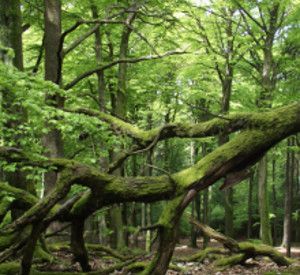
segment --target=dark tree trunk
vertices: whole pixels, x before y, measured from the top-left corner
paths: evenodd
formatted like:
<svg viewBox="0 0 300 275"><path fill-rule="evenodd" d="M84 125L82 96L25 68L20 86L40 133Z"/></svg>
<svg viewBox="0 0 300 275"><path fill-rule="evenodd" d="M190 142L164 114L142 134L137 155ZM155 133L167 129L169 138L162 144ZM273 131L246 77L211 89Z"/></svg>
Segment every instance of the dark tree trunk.
<svg viewBox="0 0 300 275"><path fill-rule="evenodd" d="M196 248L197 248L197 230L193 227L191 227L191 244L190 242L191 247ZM195 216L195 200L193 200L191 204L191 213L194 218Z"/></svg>
<svg viewBox="0 0 300 275"><path fill-rule="evenodd" d="M29 275L30 273L32 262L33 255L36 245L36 243L40 235L42 228L42 223L40 220L32 225L32 231L24 249L23 253L22 264L21 262L22 271L21 275Z"/></svg>
<svg viewBox="0 0 300 275"><path fill-rule="evenodd" d="M87 272L92 270L89 264L88 255L87 250L86 250L83 236L84 232L84 219L77 219L72 221L71 232L71 248L73 255L73 262L79 262L81 266L83 272Z"/></svg>
<svg viewBox="0 0 300 275"><path fill-rule="evenodd" d="M278 234L277 229L278 225L277 208L277 198L275 182L275 168L276 168L275 164L276 164L275 160L273 160L272 167L272 178L273 180L272 185L273 203L272 202L274 215L273 222L273 244L276 246L278 242Z"/></svg>

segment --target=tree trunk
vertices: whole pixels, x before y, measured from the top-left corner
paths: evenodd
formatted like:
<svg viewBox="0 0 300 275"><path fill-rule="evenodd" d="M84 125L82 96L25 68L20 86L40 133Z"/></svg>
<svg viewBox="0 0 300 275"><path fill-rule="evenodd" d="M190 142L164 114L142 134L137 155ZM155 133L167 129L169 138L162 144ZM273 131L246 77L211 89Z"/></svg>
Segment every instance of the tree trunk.
<svg viewBox="0 0 300 275"><path fill-rule="evenodd" d="M44 0L45 36L45 79L53 82L59 85L61 82L61 77L60 52L59 54L60 47L61 25L61 0ZM58 158L63 156L63 145L62 136L60 131L56 129L52 129L49 133L44 136L43 141L44 150L46 151L46 156L50 158ZM55 171L52 171L45 173L45 194L48 194L52 190L55 185L57 176ZM50 100L54 100L54 106L59 108L63 107L63 100L58 94L54 95L51 95L47 93L45 97L46 104Z"/></svg>
<svg viewBox="0 0 300 275"><path fill-rule="evenodd" d="M193 227L191 227L191 247L197 248L197 229ZM191 165L194 165L195 163L195 158L196 154L195 143L193 140L190 144L190 151ZM197 218L199 219L198 215L199 211L199 208L197 212L197 210L197 206L200 208L196 200L197 198L199 202L199 196L195 196L197 197L192 201L191 207L192 215L194 218L196 213L197 213Z"/></svg>
<svg viewBox="0 0 300 275"><path fill-rule="evenodd" d="M247 230L247 238L250 239L252 238L252 211L253 203L252 205L253 197L253 186L254 174L252 173L249 180L249 187L248 204L248 213Z"/></svg>
<svg viewBox="0 0 300 275"><path fill-rule="evenodd" d="M267 176L267 156L265 156L259 161L258 176L258 196L259 200L260 220L260 236L264 244L271 245L272 245L271 228L270 224L269 209L268 197Z"/></svg>
<svg viewBox="0 0 300 275"><path fill-rule="evenodd" d="M277 226L278 222L277 205L276 187L275 184L275 164L276 164L275 160L273 160L272 167L272 176L273 180L272 185L273 203L272 202L273 208L274 217L273 220L273 245L275 245L276 246L278 242L278 234L277 230L278 224Z"/></svg>
<svg viewBox="0 0 300 275"><path fill-rule="evenodd" d="M83 236L84 232L84 219L77 219L72 221L71 232L71 248L73 255L73 262L79 262L81 266L83 272L87 272L92 270L89 264L88 255L87 250L86 250Z"/></svg>
<svg viewBox="0 0 300 275"><path fill-rule="evenodd" d="M29 275L30 273L32 263L32 259L36 245L36 243L40 235L42 227L42 223L40 220L32 225L32 231L29 238L23 251L23 256L21 265L22 269L21 275Z"/></svg>
<svg viewBox="0 0 300 275"><path fill-rule="evenodd" d="M173 253L178 237L178 233L179 225L181 214L183 210L181 206L182 200L185 196L180 196L168 202L162 213L158 222L159 226L158 230L159 240L159 246L157 250L156 254L152 262L142 274L143 275L159 275L166 274L170 260L171 260Z"/></svg>
<svg viewBox="0 0 300 275"><path fill-rule="evenodd" d="M19 71L23 71L23 61L22 38L22 17L20 7L20 0L11 0L9 1L2 1L0 8L0 32L1 30L0 46L13 48L14 56L12 60L6 51L0 49L0 57L6 66L13 64ZM18 104L14 104L15 99L13 94L5 90L1 92L0 100L2 104L3 111L15 117L8 120L5 124L6 127L17 131L18 127L23 123L26 122L27 116L23 108ZM5 172L5 180L9 182L11 186L13 186L27 191L35 195L35 182L26 179L26 173L17 168L15 172ZM14 220L23 214L26 208L20 201L16 200L12 203L12 218ZM21 142L24 136L20 133L13 136L13 138L17 147L22 148ZM3 137L4 144L11 141L11 138Z"/></svg>
<svg viewBox="0 0 300 275"><path fill-rule="evenodd" d="M298 245L300 242L300 210L299 208L296 212L296 226L295 228L296 232L295 237L295 241Z"/></svg>
<svg viewBox="0 0 300 275"><path fill-rule="evenodd" d="M210 208L209 205L209 188L206 188L203 192L203 223L209 225ZM206 235L204 235L203 238L203 248L204 250L207 246L209 241L209 237ZM202 155L205 156L206 154L206 144L204 143L202 143Z"/></svg>
<svg viewBox="0 0 300 275"><path fill-rule="evenodd" d="M285 193L284 214L284 220L283 233L283 237L282 246L286 248L286 253L288 257L290 257L291 249L291 238L292 216L292 179L291 175L292 175L291 169L292 167L291 162L292 160L290 150L291 145L291 141L289 137L287 140L287 147L286 168L286 174L285 189Z"/></svg>
<svg viewBox="0 0 300 275"><path fill-rule="evenodd" d="M0 10L0 27L1 33L0 44L5 47L11 47L14 52L14 56L11 61L11 56L8 55L6 50L0 49L0 57L3 63L8 64L13 64L18 70L23 71L23 61L22 38L22 19L20 7L20 0L10 0L8 1L1 1Z"/></svg>
<svg viewBox="0 0 300 275"><path fill-rule="evenodd" d="M197 230L193 227L191 227L191 234L190 238L191 238L190 246L194 248L197 248ZM194 218L195 215L195 200L193 200L191 204L191 213Z"/></svg>
<svg viewBox="0 0 300 275"><path fill-rule="evenodd" d="M61 0L44 0L44 21L45 37L44 41L45 49L45 79L59 85L61 84L61 61L60 57L61 19ZM43 148L46 157L51 158L59 158L63 157L63 143L61 131L53 127L47 134L45 134L42 140ZM57 173L53 170L48 172L44 173L44 194L47 195L54 189L57 179ZM58 94L54 94L45 93L45 103L57 108L62 108L64 104L64 99ZM46 230L55 232L59 229L60 225L58 222L53 222ZM51 127L51 123L46 122L46 127ZM49 241L51 242L57 239L52 237Z"/></svg>
<svg viewBox="0 0 300 275"><path fill-rule="evenodd" d="M118 84L116 98L112 97L114 100L112 103L113 111L117 116L121 118L125 118L126 114L126 104L127 106L126 99L127 101L126 95L127 73L127 63L120 63L118 73ZM123 232L123 225L121 217L121 210L119 206L115 205L110 212L111 212L111 220L113 224L114 236L113 234L114 239L114 243L118 249L122 249L125 245L125 242ZM127 26L124 26L121 39L120 48L119 59L126 59L128 53L129 39L132 29ZM132 23L135 17L135 13L129 13L126 20L130 25ZM117 160L118 154L112 152L111 157L112 155L111 161ZM116 175L120 175L121 172L120 169L113 172Z"/></svg>

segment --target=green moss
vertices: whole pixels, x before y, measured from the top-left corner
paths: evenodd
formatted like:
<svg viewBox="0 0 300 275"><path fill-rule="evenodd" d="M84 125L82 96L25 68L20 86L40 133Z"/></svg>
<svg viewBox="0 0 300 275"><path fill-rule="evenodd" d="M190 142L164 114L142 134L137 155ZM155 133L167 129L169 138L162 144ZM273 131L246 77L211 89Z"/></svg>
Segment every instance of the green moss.
<svg viewBox="0 0 300 275"><path fill-rule="evenodd" d="M0 204L0 222L1 224L2 220L6 214L9 209L12 202L10 199L6 198L2 198Z"/></svg>
<svg viewBox="0 0 300 275"><path fill-rule="evenodd" d="M10 263L4 263L0 264L0 274L11 275L16 275L21 274L20 271L21 267L19 263L16 263L12 262Z"/></svg>
<svg viewBox="0 0 300 275"><path fill-rule="evenodd" d="M67 243L57 243L53 244L48 244L48 247L50 251L57 251L64 250L71 251L71 248L69 244Z"/></svg>
<svg viewBox="0 0 300 275"><path fill-rule="evenodd" d="M287 266L291 264L292 260L283 256L280 252L273 248L273 247L261 244L262 245L256 245L249 242L242 242L238 244L239 246L240 251L245 253L250 256L255 255L260 255L267 256L273 260L277 265L282 266Z"/></svg>
<svg viewBox="0 0 300 275"><path fill-rule="evenodd" d="M90 191L89 193L86 194L75 203L70 212L71 215L77 216L81 216L82 214L85 210L86 206L89 202L91 198L92 195Z"/></svg>
<svg viewBox="0 0 300 275"><path fill-rule="evenodd" d="M13 233L9 234L0 236L0 249L1 251L9 247L12 243L16 237L17 235L16 233Z"/></svg>
<svg viewBox="0 0 300 275"><path fill-rule="evenodd" d="M130 265L126 267L126 270L134 272L141 271L148 267L149 263L150 262L135 262L137 263L130 264Z"/></svg>
<svg viewBox="0 0 300 275"><path fill-rule="evenodd" d="M167 230L173 229L174 225L175 219L179 215L178 210L183 198L184 198L185 195L182 195L175 198L168 202L167 206L164 209L159 219L158 224L159 224L164 227L165 232Z"/></svg>
<svg viewBox="0 0 300 275"><path fill-rule="evenodd" d="M11 194L16 198L29 205L33 205L38 202L38 198L26 191L9 185L4 183L0 183L0 190L3 190ZM0 211L1 213L1 209Z"/></svg>
<svg viewBox="0 0 300 275"><path fill-rule="evenodd" d="M224 268L231 267L231 266L243 263L245 260L245 254L239 254L234 256L228 257L224 257L216 260L213 264L220 267Z"/></svg>
<svg viewBox="0 0 300 275"><path fill-rule="evenodd" d="M55 258L54 256L48 253L39 246L36 246L35 249L34 253L34 257L35 259L39 259L40 262L44 262L45 261L49 262L53 262Z"/></svg>

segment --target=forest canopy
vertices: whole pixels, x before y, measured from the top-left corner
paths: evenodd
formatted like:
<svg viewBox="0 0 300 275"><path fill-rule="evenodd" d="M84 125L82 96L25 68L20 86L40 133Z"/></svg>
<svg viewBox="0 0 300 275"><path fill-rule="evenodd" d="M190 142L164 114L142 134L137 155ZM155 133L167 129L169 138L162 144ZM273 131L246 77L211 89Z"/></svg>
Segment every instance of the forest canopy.
<svg viewBox="0 0 300 275"><path fill-rule="evenodd" d="M300 220L299 157L300 108L298 87L299 81L299 2L289 0L233 1L146 1L136 0L96 1L92 0L78 1L45 0L42 5L39 1L10 0L1 2L0 13L0 92L0 273L5 273L6 264L21 258L21 264L11 265L23 275L44 273L31 266L35 258L45 254L49 255L48 238L55 236L49 243L58 242L59 232L66 232L74 262L79 262L83 272L92 271L88 255L88 242L107 245L119 251L129 249L135 237L143 231L156 234L157 250L151 262L139 267L143 274L163 274L167 272L178 237L191 229L188 224L182 225L184 212L190 213L205 224L215 227L229 237L260 238L263 243L271 246L281 241L290 253L291 241L300 242L299 224ZM124 266L132 263L132 259L123 257ZM44 253L37 256L38 247ZM86 231L93 231L88 238Z"/></svg>

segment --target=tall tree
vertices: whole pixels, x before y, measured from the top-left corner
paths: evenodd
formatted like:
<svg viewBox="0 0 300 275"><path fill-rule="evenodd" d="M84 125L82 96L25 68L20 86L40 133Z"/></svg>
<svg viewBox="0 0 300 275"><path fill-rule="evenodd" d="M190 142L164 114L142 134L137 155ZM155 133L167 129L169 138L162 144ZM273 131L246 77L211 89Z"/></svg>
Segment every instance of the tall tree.
<svg viewBox="0 0 300 275"><path fill-rule="evenodd" d="M44 0L44 19L45 37L44 41L45 49L45 79L59 85L61 84L61 58L60 54L61 46L61 0ZM52 158L63 157L63 144L61 131L52 127L50 131L44 136L43 141L46 156ZM46 103L52 106L59 108L63 108L63 98L59 94L45 93L45 99ZM52 190L56 182L57 173L53 171L45 173L45 188L46 194ZM47 126L52 126L49 122Z"/></svg>
<svg viewBox="0 0 300 275"><path fill-rule="evenodd" d="M273 48L277 33L283 28L285 19L287 15L288 5L288 1L270 1L270 3L265 3L269 1L254 1L255 3L250 2L248 7L240 1L233 0L234 2L240 10L243 18L244 26L245 30L252 39L256 46L250 53L251 60L244 60L256 70L259 75L259 80L261 87L257 100L257 104L258 108L263 109L271 107L274 90L276 86L277 73L278 65L274 59ZM272 244L271 227L270 222L268 196L267 171L267 157L263 156L259 164L258 177L260 212L260 232L263 242L267 244ZM255 16L255 10L257 13Z"/></svg>
<svg viewBox="0 0 300 275"><path fill-rule="evenodd" d="M23 71L23 63L22 28L22 19L20 1L18 0L11 0L9 1L1 1L0 12L0 33L1 37L0 44L2 48L0 51L0 57L3 63L8 66L12 65L20 71ZM26 121L26 113L20 104L15 101L15 95L11 91L1 88L1 97L2 111L6 111L12 117L5 122L6 126L11 130L8 130L17 132L20 125ZM17 168L16 167L15 171L5 172L5 180L9 182L13 186L23 189L35 194L35 187L33 182L26 179L26 173ZM14 136L7 133L3 135L4 144L8 144L10 143L17 147L22 148L21 141L24 137L24 135L20 133ZM12 203L12 217L14 219L21 215L26 208L24 205L17 200ZM9 52L9 47L13 50L10 54Z"/></svg>
<svg viewBox="0 0 300 275"><path fill-rule="evenodd" d="M195 39L199 44L200 48L204 42L205 50L209 58L206 62L202 62L209 70L213 69L218 77L222 91L222 95L220 105L220 114L224 115L229 113L230 105L230 99L232 91L232 85L234 77L234 68L243 55L241 51L242 42L237 40L240 28L238 23L239 19L236 12L238 10L231 4L220 2L212 2L197 7L201 11L200 15L196 15L193 10L188 14L196 21L197 29L195 27L189 31L197 34ZM229 187L224 190L225 214L225 234L228 236L233 237L233 191L232 187ZM220 146L229 141L228 135L221 133L218 139L218 145ZM200 41L197 36L201 37ZM227 185L226 181L223 186Z"/></svg>

